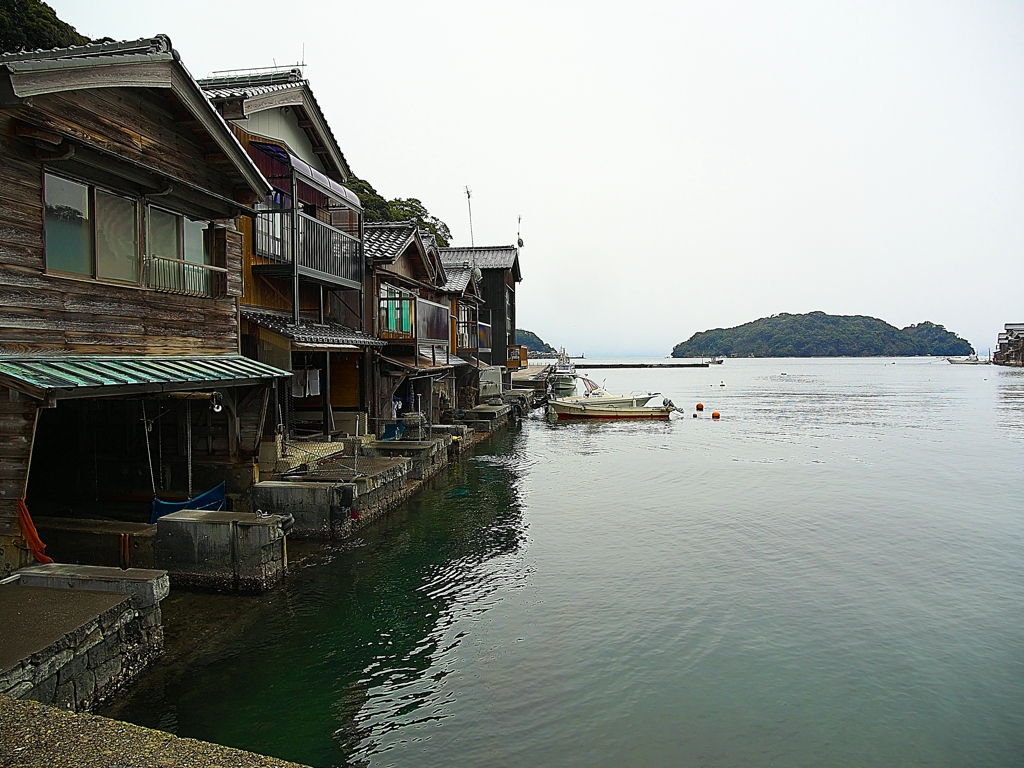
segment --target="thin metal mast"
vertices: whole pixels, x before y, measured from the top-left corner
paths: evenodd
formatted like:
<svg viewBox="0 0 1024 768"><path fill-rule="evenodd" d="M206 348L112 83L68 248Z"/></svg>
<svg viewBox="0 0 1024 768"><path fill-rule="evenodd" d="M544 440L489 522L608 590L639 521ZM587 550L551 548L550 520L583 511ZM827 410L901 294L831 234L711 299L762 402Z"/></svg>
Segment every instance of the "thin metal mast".
<svg viewBox="0 0 1024 768"><path fill-rule="evenodd" d="M471 189L468 185L464 187L467 198L467 203L469 215L469 222L471 237L471 246L475 246L475 240L473 232L471 200Z"/></svg>

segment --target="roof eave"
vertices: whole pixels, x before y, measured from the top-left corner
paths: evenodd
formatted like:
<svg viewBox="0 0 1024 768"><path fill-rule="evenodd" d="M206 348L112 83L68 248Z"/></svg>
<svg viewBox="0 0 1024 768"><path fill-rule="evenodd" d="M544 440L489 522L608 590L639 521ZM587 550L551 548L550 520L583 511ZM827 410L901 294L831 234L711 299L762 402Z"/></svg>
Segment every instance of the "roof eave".
<svg viewBox="0 0 1024 768"><path fill-rule="evenodd" d="M47 94L86 89L135 87L171 90L199 121L224 153L233 163L252 191L261 198L269 194L273 189L235 138L227 124L207 99L198 85L172 51L167 53L141 54L117 56L0 62L0 66L7 71L13 96L20 100Z"/></svg>

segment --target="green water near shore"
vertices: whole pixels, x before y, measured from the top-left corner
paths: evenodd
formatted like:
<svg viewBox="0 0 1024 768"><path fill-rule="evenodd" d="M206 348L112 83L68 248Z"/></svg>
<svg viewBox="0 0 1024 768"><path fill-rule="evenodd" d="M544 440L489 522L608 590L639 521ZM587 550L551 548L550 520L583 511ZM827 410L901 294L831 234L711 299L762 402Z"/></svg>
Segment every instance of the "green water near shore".
<svg viewBox="0 0 1024 768"><path fill-rule="evenodd" d="M895 765L1024 765L1024 409L1024 374L1002 368L953 366L935 360L863 360L731 360L710 369L608 372L609 390L660 389L679 404L700 401L724 414L721 422L686 417L666 424L555 424L529 419L349 544L321 549L278 590L260 597L174 593L165 604L169 656L102 714L315 765Z"/></svg>

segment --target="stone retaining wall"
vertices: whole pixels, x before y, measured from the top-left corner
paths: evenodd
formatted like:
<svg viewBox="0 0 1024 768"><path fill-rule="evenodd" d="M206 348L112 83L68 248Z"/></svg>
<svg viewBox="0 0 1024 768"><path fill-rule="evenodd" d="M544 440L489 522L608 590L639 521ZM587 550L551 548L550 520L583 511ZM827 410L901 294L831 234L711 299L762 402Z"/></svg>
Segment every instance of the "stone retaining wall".
<svg viewBox="0 0 1024 768"><path fill-rule="evenodd" d="M29 699L76 711L88 711L109 698L163 651L163 632L159 603L143 609L134 608L131 596L126 596L91 620L64 635L47 647L32 654L0 674L0 692L15 698Z"/></svg>

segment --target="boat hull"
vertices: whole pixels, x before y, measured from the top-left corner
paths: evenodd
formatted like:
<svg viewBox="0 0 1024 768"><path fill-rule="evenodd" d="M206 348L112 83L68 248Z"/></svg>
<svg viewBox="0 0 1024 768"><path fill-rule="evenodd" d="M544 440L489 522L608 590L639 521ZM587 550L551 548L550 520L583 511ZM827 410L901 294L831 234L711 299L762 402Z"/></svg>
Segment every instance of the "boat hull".
<svg viewBox="0 0 1024 768"><path fill-rule="evenodd" d="M559 420L656 420L667 421L675 408L671 407L622 407L594 406L553 400L549 402L550 412Z"/></svg>

